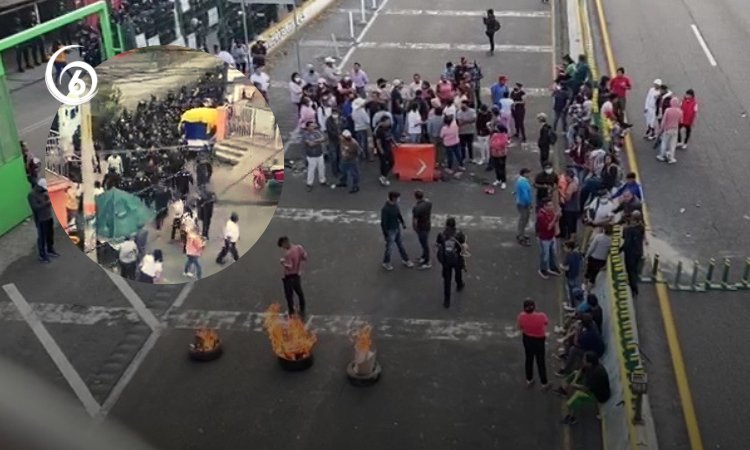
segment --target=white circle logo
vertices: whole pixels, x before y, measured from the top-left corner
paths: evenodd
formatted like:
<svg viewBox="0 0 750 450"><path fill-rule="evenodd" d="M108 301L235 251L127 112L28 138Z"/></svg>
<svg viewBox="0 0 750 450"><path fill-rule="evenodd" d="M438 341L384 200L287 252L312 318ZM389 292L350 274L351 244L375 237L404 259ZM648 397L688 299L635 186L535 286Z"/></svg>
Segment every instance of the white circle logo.
<svg viewBox="0 0 750 450"><path fill-rule="evenodd" d="M82 47L79 45L70 45L58 49L50 58L47 64L45 74L45 82L49 91L55 99L66 105L73 106L77 106L90 101L97 94L98 80L96 72L92 66L82 61L75 61L65 65L59 72L59 79L55 79L53 73L57 57L62 53L75 48ZM68 86L68 94L64 94L57 89L57 84L62 82L63 76L68 70L76 69L70 79ZM81 78L82 72L88 74L91 80L91 85L87 94L87 89L86 82Z"/></svg>

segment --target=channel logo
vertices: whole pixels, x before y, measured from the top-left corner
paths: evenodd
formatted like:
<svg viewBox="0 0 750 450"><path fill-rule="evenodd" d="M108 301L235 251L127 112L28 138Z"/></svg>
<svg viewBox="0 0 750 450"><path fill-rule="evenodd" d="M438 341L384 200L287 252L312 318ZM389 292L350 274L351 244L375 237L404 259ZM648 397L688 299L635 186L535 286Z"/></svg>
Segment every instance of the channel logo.
<svg viewBox="0 0 750 450"><path fill-rule="evenodd" d="M60 54L69 50L81 47L80 45L70 45L58 49L50 58L47 64L45 74L45 82L49 91L55 99L68 106L77 106L88 102L94 98L98 91L98 78L94 68L90 65L82 61L75 61L65 65L59 72L56 80L53 72L55 69L55 61ZM62 79L66 72L75 69L68 84L68 94L63 94L58 88L58 84L62 83ZM91 81L91 87L87 87L86 82L82 77L83 72L88 75Z"/></svg>

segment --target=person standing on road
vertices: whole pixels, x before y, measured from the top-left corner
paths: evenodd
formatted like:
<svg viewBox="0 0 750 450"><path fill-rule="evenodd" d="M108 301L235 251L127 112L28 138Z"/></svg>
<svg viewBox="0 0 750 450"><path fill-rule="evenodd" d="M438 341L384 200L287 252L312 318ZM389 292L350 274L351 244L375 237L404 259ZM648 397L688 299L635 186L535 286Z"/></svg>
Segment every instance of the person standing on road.
<svg viewBox="0 0 750 450"><path fill-rule="evenodd" d="M542 206L537 213L536 218L536 232L540 247L540 261L538 273L543 279L547 279L549 275L558 276L561 274L558 267L556 255L556 242L555 238L559 233L559 214L555 209L554 205L551 199L545 199Z"/></svg>
<svg viewBox="0 0 750 450"><path fill-rule="evenodd" d="M342 119L338 108L334 107L326 120L325 127L325 131L328 143L327 146L329 161L331 168L331 173L334 178L338 178L342 176L341 169L341 150L340 146L341 134L344 129L345 125Z"/></svg>
<svg viewBox="0 0 750 450"><path fill-rule="evenodd" d="M662 79L655 79L652 86L648 91L645 99L644 112L647 129L645 135L645 139L652 140L656 138L656 134L658 123L657 118L658 100L662 83Z"/></svg>
<svg viewBox="0 0 750 450"><path fill-rule="evenodd" d="M410 260L402 242L401 230L406 229L406 225L398 205L400 197L400 193L395 191L388 192L388 198L381 210L381 228L385 241L385 249L382 266L386 271L392 271L393 267L391 264L391 252L393 244L395 244L400 254L403 265L409 269L415 266Z"/></svg>
<svg viewBox="0 0 750 450"><path fill-rule="evenodd" d="M322 132L319 130L316 122L311 120L307 122L304 130L302 136L305 147L305 154L307 161L307 177L306 184L308 192L312 191L316 173L317 172L319 182L321 186L326 186L325 167L325 163L323 153L323 144L327 141Z"/></svg>
<svg viewBox="0 0 750 450"><path fill-rule="evenodd" d="M698 105L693 89L688 89L685 94L682 101L681 107L683 115L679 128L678 137L678 143L677 148L682 149L687 149L689 140L690 140L692 129L698 114ZM682 130L685 130L684 140L682 136Z"/></svg>
<svg viewBox="0 0 750 450"><path fill-rule="evenodd" d="M536 311L536 306L534 300L525 300L523 304L523 311L517 316L517 325L522 334L522 340L525 352L525 372L527 389L533 386L534 380L533 366L535 361L536 363L543 391L550 387L548 382L546 368L546 334L549 320L546 314L541 312Z"/></svg>
<svg viewBox="0 0 750 450"><path fill-rule="evenodd" d="M198 201L198 219L202 226L202 237L207 240L209 239L209 232L215 203L217 199L215 194L211 191L203 190Z"/></svg>
<svg viewBox="0 0 750 450"><path fill-rule="evenodd" d="M676 163L675 152L677 146L679 131L679 126L683 119L683 113L679 103L679 99L675 98L670 98L670 105L665 111L661 120L661 141L660 152L656 159L671 164Z"/></svg>
<svg viewBox="0 0 750 450"><path fill-rule="evenodd" d="M490 45L489 54L490 56L494 55L495 47L495 34L501 29L501 25L495 16L493 9L488 9L486 15L483 19L483 23L485 27L485 33L489 41L489 47Z"/></svg>
<svg viewBox="0 0 750 450"><path fill-rule="evenodd" d="M371 119L369 114L365 106L365 100L357 97L352 104L352 118L355 137L362 151L361 158L369 161L373 160L369 150L368 142Z"/></svg>
<svg viewBox="0 0 750 450"><path fill-rule="evenodd" d="M474 163L477 165L481 166L488 162L490 158L489 151L489 142L491 131L489 124L492 119L492 114L486 104L480 104L477 114L477 120L476 124L477 130L477 142L478 156Z"/></svg>
<svg viewBox="0 0 750 450"><path fill-rule="evenodd" d="M623 67L619 67L615 76L610 80L609 87L612 93L616 94L619 105L624 112L626 108L627 96L628 92L632 89L632 84L630 78L625 74L625 70Z"/></svg>
<svg viewBox="0 0 750 450"><path fill-rule="evenodd" d="M443 305L446 309L450 307L452 286L452 282L455 277L458 293L464 289L463 272L465 268L464 249L466 242L466 237L462 232L457 230L455 217L448 217L445 228L437 237L437 257L442 266L443 290Z"/></svg>
<svg viewBox="0 0 750 450"><path fill-rule="evenodd" d="M474 161L474 156L473 145L476 132L477 113L475 109L471 108L469 101L465 100L461 103L460 108L456 114L456 118L459 128L460 153L461 161Z"/></svg>
<svg viewBox="0 0 750 450"><path fill-rule="evenodd" d="M520 175L515 184L515 193L516 205L519 215L517 225L517 233L516 238L519 243L524 246L530 246L530 239L526 233L530 217L532 206L532 189L531 180L529 179L530 171L527 167L520 170Z"/></svg>
<svg viewBox="0 0 750 450"><path fill-rule="evenodd" d="M443 115L443 125L440 132L440 136L447 155L447 168L450 170L454 170L461 171L465 170L461 157L459 127L452 115Z"/></svg>
<svg viewBox="0 0 750 450"><path fill-rule="evenodd" d="M496 179L492 184L494 186L499 186L503 190L507 188L506 166L509 142L508 131L506 127L500 124L495 131L491 134L489 143L490 151L490 165L494 168Z"/></svg>
<svg viewBox="0 0 750 450"><path fill-rule="evenodd" d="M46 263L50 262L49 256L55 257L59 256L54 247L54 227L52 205L47 188L47 182L45 178L40 178L27 197L31 209L33 214L33 218L37 229L37 239L38 255L40 262Z"/></svg>
<svg viewBox="0 0 750 450"><path fill-rule="evenodd" d="M628 221L623 231L623 242L620 249L624 254L625 266L628 277L628 281L631 292L634 299L638 297L639 293L638 286L644 253L644 244L646 244L646 237L645 228L641 212L636 210L632 212Z"/></svg>
<svg viewBox="0 0 750 450"><path fill-rule="evenodd" d="M202 277L202 269L199 260L203 253L206 243L203 237L198 232L195 228L187 232L188 234L186 244L186 252L187 259L184 267L183 276L190 277L194 277L199 281ZM193 274L190 270L192 266L195 266L195 271Z"/></svg>
<svg viewBox="0 0 750 450"><path fill-rule="evenodd" d="M224 246L217 257L216 262L218 264L223 265L225 261L224 260L228 253L230 252L235 262L240 258L237 250L236 245L240 237L240 230L238 224L239 218L237 214L233 212L226 224L224 230Z"/></svg>
<svg viewBox="0 0 750 450"><path fill-rule="evenodd" d="M552 128L555 133L557 131L558 123L562 122L562 131L567 134L568 127L567 114L567 109L570 102L570 90L563 83L557 83L552 93L553 101L553 108L554 116Z"/></svg>
<svg viewBox="0 0 750 450"><path fill-rule="evenodd" d="M137 261L139 252L135 240L135 232L120 245L119 250L118 259L120 274L123 278L130 280L135 280L136 278Z"/></svg>
<svg viewBox="0 0 750 450"><path fill-rule="evenodd" d="M340 141L341 163L341 177L338 185L342 187L348 186L350 193L355 193L359 191L359 164L358 159L361 152L359 145L352 135L350 131L345 129L342 133Z"/></svg>
<svg viewBox="0 0 750 450"><path fill-rule="evenodd" d="M540 164L544 167L549 161L551 147L555 145L557 137L551 126L547 122L547 115L544 113L538 113L537 119L541 126L537 143L539 148L540 156Z"/></svg>
<svg viewBox="0 0 750 450"><path fill-rule="evenodd" d="M558 186L559 182L559 177L555 172L551 163L547 161L543 166L543 171L537 174L534 180L534 187L536 190L536 202L537 208L541 208L545 200L549 199L553 199L554 193Z"/></svg>
<svg viewBox="0 0 750 450"><path fill-rule="evenodd" d="M586 254L587 261L586 266L585 279L592 287L595 283L597 277L600 271L605 268L610 251L613 231L612 225L607 224L603 228L603 232L596 234L589 244Z"/></svg>
<svg viewBox="0 0 750 450"><path fill-rule="evenodd" d="M389 176L393 168L395 162L394 158L393 149L396 143L392 133L392 122L388 116L383 116L380 120L375 130L374 137L375 148L377 152L380 163L380 175L379 180L382 186L390 186Z"/></svg>
<svg viewBox="0 0 750 450"><path fill-rule="evenodd" d="M416 190L414 193L416 203L412 211L412 225L414 230L417 234L420 245L422 248L422 256L420 257L418 269L423 270L431 268L429 244L429 235L431 228L431 219L432 203L426 199L423 190Z"/></svg>
<svg viewBox="0 0 750 450"><path fill-rule="evenodd" d="M163 252L159 249L155 249L153 252L144 256L141 262L139 270L138 281L144 283L153 284L162 277L163 271Z"/></svg>
<svg viewBox="0 0 750 450"><path fill-rule="evenodd" d="M561 189L559 194L562 213L560 224L560 237L565 240L575 240L577 232L578 224L581 214L581 206L580 195L581 187L575 169L569 168L564 172L564 189Z"/></svg>
<svg viewBox="0 0 750 450"><path fill-rule="evenodd" d="M304 317L306 308L305 297L301 286L302 264L307 261L308 255L303 246L299 244L292 244L287 236L283 236L278 239L277 243L278 247L284 250L284 255L280 260L283 270L283 283L284 293L288 308L288 315L291 316L297 312ZM299 308L295 308L294 301L294 294L296 293L298 300Z"/></svg>
<svg viewBox="0 0 750 450"><path fill-rule="evenodd" d="M366 89L369 82L369 78L366 72L362 68L360 63L355 62L351 71L350 74L357 96L361 98L366 98Z"/></svg>
<svg viewBox="0 0 750 450"><path fill-rule="evenodd" d="M521 142L525 144L526 140L525 119L526 111L525 98L526 94L523 88L523 83L517 82L510 95L511 100L513 101L512 108L512 115L515 128L515 138L520 138Z"/></svg>

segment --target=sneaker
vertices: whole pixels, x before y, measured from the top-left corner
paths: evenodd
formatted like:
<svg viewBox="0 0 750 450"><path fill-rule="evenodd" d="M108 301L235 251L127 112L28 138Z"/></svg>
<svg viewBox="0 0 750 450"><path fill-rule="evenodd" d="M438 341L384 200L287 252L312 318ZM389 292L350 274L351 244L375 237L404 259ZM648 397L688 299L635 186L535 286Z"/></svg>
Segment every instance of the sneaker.
<svg viewBox="0 0 750 450"><path fill-rule="evenodd" d="M498 186L502 183L498 180L495 180L492 184L492 186Z"/></svg>
<svg viewBox="0 0 750 450"><path fill-rule="evenodd" d="M385 186L390 186L391 184L390 180L386 179L385 180Z"/></svg>
<svg viewBox="0 0 750 450"><path fill-rule="evenodd" d="M554 332L560 334L560 333L564 333L565 329L561 326L557 325L554 328Z"/></svg>
<svg viewBox="0 0 750 450"><path fill-rule="evenodd" d="M660 155L656 156L656 158L657 160L662 162L666 162L666 158Z"/></svg>
<svg viewBox="0 0 750 450"><path fill-rule="evenodd" d="M549 277L546 271L538 270L538 273L540 277L544 279L548 279Z"/></svg>
<svg viewBox="0 0 750 450"><path fill-rule="evenodd" d="M55 257L59 257L60 255L60 254L54 251L49 251L47 252L49 256Z"/></svg>
<svg viewBox="0 0 750 450"><path fill-rule="evenodd" d="M394 267L389 263L383 263L382 266L386 271L393 271L394 269Z"/></svg>
<svg viewBox="0 0 750 450"><path fill-rule="evenodd" d="M674 158L672 158L667 161L668 164L676 164L677 162L678 161Z"/></svg>
<svg viewBox="0 0 750 450"><path fill-rule="evenodd" d="M549 274L554 276L558 276L562 275L560 271L556 270L552 270L548 271Z"/></svg>
<svg viewBox="0 0 750 450"><path fill-rule="evenodd" d="M402 263L405 267L409 268L413 268L414 267L414 263L411 261L407 260L403 260Z"/></svg>
<svg viewBox="0 0 750 450"><path fill-rule="evenodd" d="M555 341L559 344L563 344L564 343L566 339L565 337L560 337L562 338L559 338Z"/></svg>
<svg viewBox="0 0 750 450"><path fill-rule="evenodd" d="M319 184L324 187L327 186L327 181L323 180L325 181L320 181Z"/></svg>
<svg viewBox="0 0 750 450"><path fill-rule="evenodd" d="M688 144L682 144L682 147L681 145L680 149L685 150L689 149L688 148Z"/></svg>
<svg viewBox="0 0 750 450"><path fill-rule="evenodd" d="M432 268L432 265L428 262L426 263L422 263L418 266L418 270L426 270Z"/></svg>
<svg viewBox="0 0 750 450"><path fill-rule="evenodd" d="M460 171L466 171L466 167L464 166L458 166L457 170Z"/></svg>
<svg viewBox="0 0 750 450"><path fill-rule="evenodd" d="M502 182L500 185L500 189L504 190L505 188L506 190L507 186L505 182Z"/></svg>
<svg viewBox="0 0 750 450"><path fill-rule="evenodd" d="M526 380L526 385L527 389L528 389L532 388L535 383L535 381L533 380Z"/></svg>
<svg viewBox="0 0 750 450"><path fill-rule="evenodd" d="M564 311L572 312L576 310L575 308L569 305L565 304L563 306Z"/></svg>
<svg viewBox="0 0 750 450"><path fill-rule="evenodd" d="M545 392L551 389L551 384L549 383L545 383L541 385L541 390Z"/></svg>
<svg viewBox="0 0 750 450"><path fill-rule="evenodd" d="M386 185L386 181L387 181L385 177L381 176L378 179L381 184L385 186Z"/></svg>
<svg viewBox="0 0 750 450"><path fill-rule="evenodd" d="M339 186L337 184L333 183L330 186L331 189L335 189Z"/></svg>
<svg viewBox="0 0 750 450"><path fill-rule="evenodd" d="M183 272L183 276L191 278L195 277L194 276L192 273L188 272Z"/></svg>

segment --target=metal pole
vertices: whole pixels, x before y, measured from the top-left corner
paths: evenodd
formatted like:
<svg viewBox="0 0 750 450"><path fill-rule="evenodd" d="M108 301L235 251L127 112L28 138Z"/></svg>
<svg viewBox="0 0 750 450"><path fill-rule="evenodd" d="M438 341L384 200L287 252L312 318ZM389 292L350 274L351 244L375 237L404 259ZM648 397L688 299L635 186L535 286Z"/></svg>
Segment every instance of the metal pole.
<svg viewBox="0 0 750 450"><path fill-rule="evenodd" d="M332 33L331 36L331 38L333 42L336 55L336 57L339 61L341 59L339 46L338 43L338 42L334 33Z"/></svg>
<svg viewBox="0 0 750 450"><path fill-rule="evenodd" d="M91 118L91 108L90 103L85 103L80 105L81 125L81 172L83 192L83 201L85 222L84 239L84 248L88 255L93 261L97 262L96 247L96 232L93 227L93 219L95 215L94 184L95 180L94 167L93 163L95 156Z"/></svg>
<svg viewBox="0 0 750 450"><path fill-rule="evenodd" d="M697 290L698 286L697 280L699 268L699 261L695 260L692 274L691 278L690 287L693 290Z"/></svg>
<svg viewBox="0 0 750 450"><path fill-rule="evenodd" d="M302 67L299 42L299 36L295 40L295 49L297 62L298 72L302 74ZM294 32L294 35L297 36L298 26L297 5L296 0L293 6Z"/></svg>
<svg viewBox="0 0 750 450"><path fill-rule="evenodd" d="M366 14L366 4L365 0L361 0L361 24L365 24L367 23Z"/></svg>
<svg viewBox="0 0 750 450"><path fill-rule="evenodd" d="M349 22L350 36L352 40L355 40L355 34L354 19L354 15L353 11L349 11Z"/></svg>
<svg viewBox="0 0 750 450"><path fill-rule="evenodd" d="M722 275L722 287L727 288L729 284L729 275L731 264L731 262L729 258L725 258L724 263Z"/></svg>
<svg viewBox="0 0 750 450"><path fill-rule="evenodd" d="M742 279L742 283L746 288L750 287L750 258L746 258L743 273Z"/></svg>
<svg viewBox="0 0 750 450"><path fill-rule="evenodd" d="M372 0L372 9L377 9L377 0Z"/></svg>
<svg viewBox="0 0 750 450"><path fill-rule="evenodd" d="M247 20L247 13L246 9L245 0L240 1L241 8L241 12L243 16L243 19L242 24L243 22L244 42L246 46L249 42L249 38Z"/></svg>
<svg viewBox="0 0 750 450"><path fill-rule="evenodd" d="M707 272L705 284L706 289L710 289L712 286L712 278L716 263L715 259L711 258L709 262L708 270Z"/></svg>
<svg viewBox="0 0 750 450"><path fill-rule="evenodd" d="M683 267L683 265L682 261L678 261L677 270L675 277L674 286L675 288L679 288L680 284Z"/></svg>
<svg viewBox="0 0 750 450"><path fill-rule="evenodd" d="M652 281L657 281L658 272L659 268L659 264L660 258L659 254L655 254L652 269Z"/></svg>

